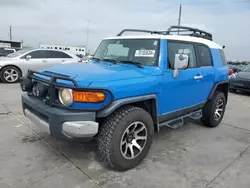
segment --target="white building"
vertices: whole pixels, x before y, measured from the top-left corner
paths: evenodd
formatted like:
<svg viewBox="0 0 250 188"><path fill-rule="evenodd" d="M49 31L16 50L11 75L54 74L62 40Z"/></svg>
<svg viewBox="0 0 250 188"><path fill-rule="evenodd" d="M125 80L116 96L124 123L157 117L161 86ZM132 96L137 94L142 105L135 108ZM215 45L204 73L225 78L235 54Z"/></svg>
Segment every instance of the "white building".
<svg viewBox="0 0 250 188"><path fill-rule="evenodd" d="M52 49L56 49L61 50L69 51L77 55L81 55L85 56L86 55L86 51L85 53L86 50L85 47L79 46L69 46L61 45L45 44L40 44L40 48Z"/></svg>

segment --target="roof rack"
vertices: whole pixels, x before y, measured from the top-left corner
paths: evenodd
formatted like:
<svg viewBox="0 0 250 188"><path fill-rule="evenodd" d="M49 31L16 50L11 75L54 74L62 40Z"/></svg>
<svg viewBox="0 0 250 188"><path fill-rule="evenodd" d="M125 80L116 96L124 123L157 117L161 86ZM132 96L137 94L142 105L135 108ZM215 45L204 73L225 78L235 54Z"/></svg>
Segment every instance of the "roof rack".
<svg viewBox="0 0 250 188"><path fill-rule="evenodd" d="M121 31L117 36L122 36L123 33L128 32L140 32L144 33L157 34L163 34L159 31L153 31L147 30L133 29L125 29Z"/></svg>
<svg viewBox="0 0 250 188"><path fill-rule="evenodd" d="M173 33L177 33L178 35L191 36L203 38L209 40L213 41L211 40L213 39L212 34L202 30L195 28L184 26L170 26L167 32L169 35Z"/></svg>
<svg viewBox="0 0 250 188"><path fill-rule="evenodd" d="M175 34L185 36L190 36L202 38L213 41L212 40L212 34L201 30L196 28L189 27L183 26L170 26L168 30L166 31L153 31L149 30L131 29L125 29L120 32L117 36L122 36L123 33L128 32L138 32L154 34L167 35Z"/></svg>

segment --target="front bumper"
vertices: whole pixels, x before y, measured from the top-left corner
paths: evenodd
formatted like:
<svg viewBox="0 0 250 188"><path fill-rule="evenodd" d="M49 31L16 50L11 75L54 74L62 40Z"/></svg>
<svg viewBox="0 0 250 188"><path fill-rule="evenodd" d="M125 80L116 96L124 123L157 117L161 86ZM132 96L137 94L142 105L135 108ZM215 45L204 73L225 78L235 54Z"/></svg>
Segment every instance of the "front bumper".
<svg viewBox="0 0 250 188"><path fill-rule="evenodd" d="M98 133L99 125L96 121L96 112L81 112L73 110L63 109L48 106L41 101L33 97L28 96L27 94L22 94L22 106L24 114L28 119L32 122L42 131L48 133L54 137L61 139L88 139L94 137Z"/></svg>

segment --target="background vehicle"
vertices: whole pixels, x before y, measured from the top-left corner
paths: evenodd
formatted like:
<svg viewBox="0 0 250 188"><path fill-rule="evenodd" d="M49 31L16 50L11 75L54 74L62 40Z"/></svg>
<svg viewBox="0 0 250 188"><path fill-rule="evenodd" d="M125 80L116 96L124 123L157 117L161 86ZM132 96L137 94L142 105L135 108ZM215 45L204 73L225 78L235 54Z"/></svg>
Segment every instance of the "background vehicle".
<svg viewBox="0 0 250 188"><path fill-rule="evenodd" d="M0 57L9 55L10 54L16 52L16 50L11 48L0 48Z"/></svg>
<svg viewBox="0 0 250 188"><path fill-rule="evenodd" d="M22 96L22 105L24 113L33 123L48 133L60 139L86 139L97 138L99 152L108 164L117 170L122 171L130 169L141 163L148 153L152 143L154 132L159 131L161 126L168 126L172 128L179 128L183 123L185 118L200 119L205 126L212 127L218 126L223 118L227 102L228 92L228 68L222 47L214 42L210 33L193 28L173 26L167 31L124 30L115 37L106 38L100 44L91 60L87 63L68 65L60 65L38 72L31 72L21 81L21 89L26 92ZM149 35L129 36L123 36L123 33L129 31L149 33ZM178 30L179 35L171 35Z"/></svg>
<svg viewBox="0 0 250 188"><path fill-rule="evenodd" d="M230 77L229 86L229 90L232 92L236 92L236 90L245 91L250 92L250 64L244 67L240 72L236 73L235 73Z"/></svg>
<svg viewBox="0 0 250 188"><path fill-rule="evenodd" d="M0 77L3 82L8 83L13 83L18 82L21 76L26 74L28 70L29 69L34 70L38 70L59 64L71 63L75 63L81 60L77 56L72 53L63 51L56 50L38 49L24 49L18 51L14 53L9 54L7 57L4 57L0 58Z"/></svg>
<svg viewBox="0 0 250 188"><path fill-rule="evenodd" d="M243 67L247 66L242 64L240 65L231 65L227 66L233 71L233 73L239 72L243 69L245 68Z"/></svg>

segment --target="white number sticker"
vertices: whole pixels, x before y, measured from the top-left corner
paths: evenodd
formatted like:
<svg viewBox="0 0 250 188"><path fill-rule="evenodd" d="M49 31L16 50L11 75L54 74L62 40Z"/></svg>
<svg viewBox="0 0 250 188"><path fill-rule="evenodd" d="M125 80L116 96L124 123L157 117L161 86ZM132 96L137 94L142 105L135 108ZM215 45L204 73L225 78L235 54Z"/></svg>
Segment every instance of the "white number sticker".
<svg viewBox="0 0 250 188"><path fill-rule="evenodd" d="M136 50L135 55L135 57L154 57L155 53L155 50Z"/></svg>

